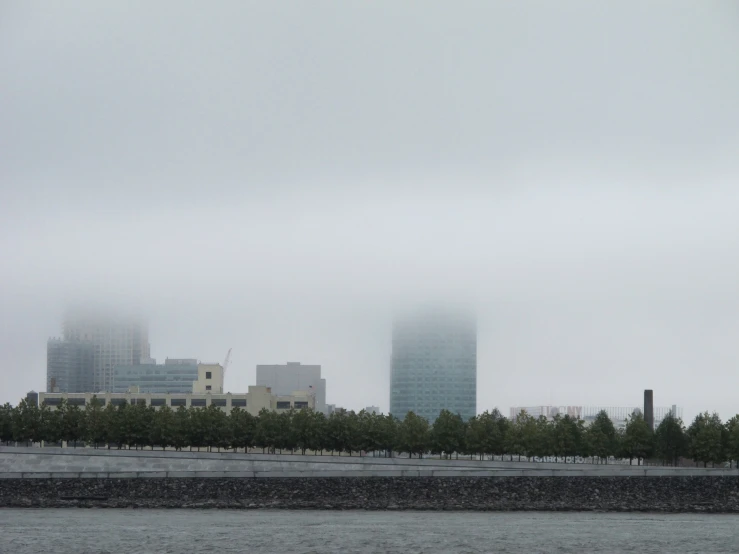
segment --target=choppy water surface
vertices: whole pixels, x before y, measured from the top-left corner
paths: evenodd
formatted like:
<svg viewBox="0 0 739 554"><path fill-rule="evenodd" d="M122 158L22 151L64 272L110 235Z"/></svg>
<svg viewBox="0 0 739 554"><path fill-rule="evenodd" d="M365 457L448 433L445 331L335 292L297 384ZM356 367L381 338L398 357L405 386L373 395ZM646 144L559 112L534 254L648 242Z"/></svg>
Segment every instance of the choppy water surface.
<svg viewBox="0 0 739 554"><path fill-rule="evenodd" d="M509 553L564 552L612 553L621 552L655 553L674 552L714 553L739 551L739 516L703 515L553 513L335 512L180 510L47 510L0 510L0 552L17 554L156 553L306 553L395 552L412 553L501 552Z"/></svg>

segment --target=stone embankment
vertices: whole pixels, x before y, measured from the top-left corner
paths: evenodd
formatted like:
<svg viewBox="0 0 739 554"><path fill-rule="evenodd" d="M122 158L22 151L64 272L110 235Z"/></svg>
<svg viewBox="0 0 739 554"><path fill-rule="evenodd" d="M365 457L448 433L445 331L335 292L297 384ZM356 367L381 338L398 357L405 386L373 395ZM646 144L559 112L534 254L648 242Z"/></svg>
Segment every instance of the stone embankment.
<svg viewBox="0 0 739 554"><path fill-rule="evenodd" d="M687 477L303 477L263 479L247 478L63 479L0 479L0 507L210 508L275 509L447 510L508 511L522 510L571 511L627 511L739 513L739 480L733 477Z"/></svg>
<svg viewBox="0 0 739 554"><path fill-rule="evenodd" d="M75 507L349 509L392 510L575 510L739 513L739 470L692 469L606 465L458 461L266 455L256 454L48 449L0 447L0 507Z"/></svg>

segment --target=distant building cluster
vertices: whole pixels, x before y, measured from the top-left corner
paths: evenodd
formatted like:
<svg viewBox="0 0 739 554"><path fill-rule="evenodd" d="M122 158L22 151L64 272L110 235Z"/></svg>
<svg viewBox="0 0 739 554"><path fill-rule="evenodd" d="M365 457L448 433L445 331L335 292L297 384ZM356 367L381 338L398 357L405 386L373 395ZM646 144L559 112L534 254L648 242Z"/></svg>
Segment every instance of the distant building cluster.
<svg viewBox="0 0 739 554"><path fill-rule="evenodd" d="M64 317L62 337L49 339L47 345L47 375L46 392L39 394L39 399L51 404L63 398L79 405L87 404L94 395L110 404L129 400L153 406L208 406L214 404L224 408L241 407L251 411L265 408L277 410L308 407L326 415L345 412L344 408L327 402L327 386L321 366L291 362L284 364L261 364L256 366L256 386L250 386L247 393L228 393L223 387L230 351L224 363L204 363L194 358L167 358L161 365L151 358L147 325L137 318L75 312ZM443 409L468 420L477 414L477 327L475 317L467 311L428 309L405 313L394 320L392 332L389 403L391 414L402 419L410 411L433 423ZM510 408L510 419L515 421L522 410L534 417L554 418L558 415L568 415L591 424L600 411L605 411L617 427L624 427L629 416L640 411L649 425L654 429L669 413L682 418L682 410L676 406L654 408L652 390L645 390L643 407L555 406L518 406ZM365 411L372 414L381 414L379 406L368 406Z"/></svg>
<svg viewBox="0 0 739 554"><path fill-rule="evenodd" d="M276 395L267 387L249 386L247 393L172 393L144 393L134 390L123 393L38 393L38 402L47 404L52 410L61 404L63 398L70 405L84 407L92 403L94 397L100 406L127 404L140 404L157 408L166 406L174 410L185 408L206 408L210 406L216 406L227 412L235 408L242 409L256 416L263 409L279 412L307 408L315 409L315 398L310 394L297 392L290 395Z"/></svg>
<svg viewBox="0 0 739 554"><path fill-rule="evenodd" d="M151 358L147 326L140 319L78 312L65 317L62 337L49 339L47 346L47 391L38 395L39 400L52 404L64 398L79 405L87 404L93 396L110 403L128 400L154 406L206 406L215 403L222 407L271 407L276 410L308 406L326 415L345 412L344 408L328 403L326 380L321 374L321 366L289 362L285 364L259 364L256 369L256 387L249 387L249 393L235 394L224 392L224 376L227 364L205 364L196 359L167 358L162 365ZM432 422L444 408L466 420L476 415L477 375L475 319L465 312L425 310L405 315L394 322L392 344L390 413L402 419L410 410ZM272 400L248 400L250 395L271 395ZM372 405L365 409L366 413L381 414L380 407Z"/></svg>
<svg viewBox="0 0 739 554"><path fill-rule="evenodd" d="M567 415L577 419L581 419L587 424L592 423L601 411L605 411L616 427L621 428L625 427L627 420L632 414L637 413L644 415L644 409L640 407L611 407L589 406L564 406L542 405L540 406L518 406L510 408L510 420L515 421L522 411L535 418L543 416L550 420L554 419L558 415L562 416ZM682 409L674 405L670 407L653 407L654 427L658 427L662 420L670 414L682 418Z"/></svg>
<svg viewBox="0 0 739 554"><path fill-rule="evenodd" d="M327 413L326 396L326 380L321 378L321 365L301 365L298 361L283 365L260 365L257 369L257 385L249 387L246 393L232 393L224 391L224 380L227 363L203 363L196 359L167 358L162 365L151 358L147 326L139 319L103 314L75 314L66 316L63 325L63 337L49 339L47 343L47 377L46 392L33 396L53 408L65 398L70 405L86 406L95 396L101 404L140 403L155 407L204 407L215 405L225 409L242 408L256 415L262 408L277 411L308 408Z"/></svg>

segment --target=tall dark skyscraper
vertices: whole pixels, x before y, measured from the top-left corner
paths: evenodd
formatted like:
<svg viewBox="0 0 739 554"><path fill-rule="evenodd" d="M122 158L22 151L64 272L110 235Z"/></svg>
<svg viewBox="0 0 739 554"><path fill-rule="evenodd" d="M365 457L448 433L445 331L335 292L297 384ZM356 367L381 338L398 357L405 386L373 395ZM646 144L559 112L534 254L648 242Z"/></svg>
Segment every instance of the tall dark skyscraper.
<svg viewBox="0 0 739 554"><path fill-rule="evenodd" d="M402 419L410 410L433 423L443 408L459 414L466 420L476 415L476 320L472 315L451 311L434 311L424 310L395 319L393 330L391 372L390 413Z"/></svg>

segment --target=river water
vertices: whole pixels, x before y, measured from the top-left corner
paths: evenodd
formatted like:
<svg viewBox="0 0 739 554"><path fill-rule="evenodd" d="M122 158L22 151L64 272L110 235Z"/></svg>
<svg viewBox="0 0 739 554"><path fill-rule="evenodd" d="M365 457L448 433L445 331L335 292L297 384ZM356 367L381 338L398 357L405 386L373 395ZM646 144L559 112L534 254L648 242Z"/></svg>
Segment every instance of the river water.
<svg viewBox="0 0 739 554"><path fill-rule="evenodd" d="M410 554L424 552L443 553L486 552L519 553L555 552L610 553L626 552L649 553L718 553L739 551L739 515L695 515L572 513L363 512L283 511L56 509L32 510L0 509L0 552L17 554L160 553L342 553L400 552Z"/></svg>

